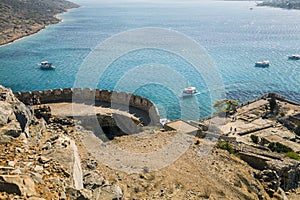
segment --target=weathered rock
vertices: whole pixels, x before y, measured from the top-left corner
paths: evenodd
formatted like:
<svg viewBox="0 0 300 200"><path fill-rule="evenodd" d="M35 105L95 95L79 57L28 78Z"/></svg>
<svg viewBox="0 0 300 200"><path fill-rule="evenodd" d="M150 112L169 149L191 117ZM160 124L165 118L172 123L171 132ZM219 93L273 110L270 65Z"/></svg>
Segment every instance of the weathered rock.
<svg viewBox="0 0 300 200"><path fill-rule="evenodd" d="M23 132L22 131L20 124L16 121L15 120L7 124L0 128L0 134L7 135L15 138L21 136L19 135Z"/></svg>
<svg viewBox="0 0 300 200"><path fill-rule="evenodd" d="M93 160L89 160L87 163L87 168L91 170L92 170L96 169L98 165L97 161Z"/></svg>
<svg viewBox="0 0 300 200"><path fill-rule="evenodd" d="M269 169L267 170L259 171L259 172L255 174L255 177L260 180L264 187L267 193L272 197L274 194L275 193L279 191L280 185L280 179L276 172L277 171L273 171Z"/></svg>
<svg viewBox="0 0 300 200"><path fill-rule="evenodd" d="M39 119L43 118L48 124L50 117L51 119L51 108L48 106L42 106L44 107L39 107L34 109L34 113L37 118Z"/></svg>
<svg viewBox="0 0 300 200"><path fill-rule="evenodd" d="M7 165L10 167L14 167L16 163L16 161L7 161Z"/></svg>
<svg viewBox="0 0 300 200"><path fill-rule="evenodd" d="M0 126L2 126L8 123L12 120L16 119L12 108L11 109L11 105L9 103L0 101Z"/></svg>
<svg viewBox="0 0 300 200"><path fill-rule="evenodd" d="M83 179L84 188L88 189L93 190L97 188L102 186L104 184L104 180L103 176L101 176L99 172L89 171L84 174Z"/></svg>
<svg viewBox="0 0 300 200"><path fill-rule="evenodd" d="M15 149L15 153L23 153L24 151L25 150L19 147L16 147Z"/></svg>
<svg viewBox="0 0 300 200"><path fill-rule="evenodd" d="M45 164L51 161L53 159L42 156L40 156L38 159L38 160L41 164Z"/></svg>
<svg viewBox="0 0 300 200"><path fill-rule="evenodd" d="M47 150L51 149L52 146L50 142L46 142L46 143L42 148L42 150Z"/></svg>
<svg viewBox="0 0 300 200"><path fill-rule="evenodd" d="M34 182L29 176L25 175L0 175L0 190L1 192L5 192L11 194L16 194L21 196L23 195L28 196L32 196L36 195L35 186Z"/></svg>
<svg viewBox="0 0 300 200"><path fill-rule="evenodd" d="M71 187L70 187L66 189L66 193L69 198L73 200L88 200L92 199L92 192L90 190L84 189L78 190Z"/></svg>
<svg viewBox="0 0 300 200"><path fill-rule="evenodd" d="M31 172L30 175L33 180L37 183L41 184L45 183L43 181L43 175L42 175L38 173Z"/></svg>
<svg viewBox="0 0 300 200"><path fill-rule="evenodd" d="M36 165L34 168L34 171L38 172L42 172L43 170L43 166Z"/></svg>
<svg viewBox="0 0 300 200"><path fill-rule="evenodd" d="M117 185L107 185L109 186L104 186L106 187L99 188L98 198L96 199L107 199L118 200L122 200L123 198L123 193L121 188Z"/></svg>
<svg viewBox="0 0 300 200"><path fill-rule="evenodd" d="M28 200L46 200L44 198L34 197L29 197Z"/></svg>
<svg viewBox="0 0 300 200"><path fill-rule="evenodd" d="M0 166L0 172L1 174L13 171L14 170L16 169L14 167L4 166Z"/></svg>
<svg viewBox="0 0 300 200"><path fill-rule="evenodd" d="M66 193L63 191L62 190L59 194L59 199L62 200L66 200L67 198Z"/></svg>
<svg viewBox="0 0 300 200"><path fill-rule="evenodd" d="M30 109L27 107L15 97L11 90L0 86L0 92L1 96L0 101L0 126L3 126L1 131L0 129L0 134L2 133L10 135L14 137L18 137L20 134L20 132L24 132L28 133L29 128L28 128L33 116Z"/></svg>
<svg viewBox="0 0 300 200"><path fill-rule="evenodd" d="M75 126L74 120L69 118L64 118L54 117L56 118L52 118L51 121L53 123L55 123L63 125L71 126Z"/></svg>
<svg viewBox="0 0 300 200"><path fill-rule="evenodd" d="M280 187L285 191L286 191L300 187L300 162L295 160L287 159L285 159L282 161L275 160L267 162L269 170L270 169L271 169L277 173L280 179ZM277 181L276 178L275 181Z"/></svg>

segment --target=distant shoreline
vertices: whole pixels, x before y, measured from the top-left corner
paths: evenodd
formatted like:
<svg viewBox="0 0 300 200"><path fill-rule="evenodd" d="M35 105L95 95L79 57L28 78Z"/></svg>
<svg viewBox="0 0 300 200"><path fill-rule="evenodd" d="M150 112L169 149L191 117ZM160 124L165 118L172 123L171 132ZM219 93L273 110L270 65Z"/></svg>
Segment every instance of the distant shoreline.
<svg viewBox="0 0 300 200"><path fill-rule="evenodd" d="M289 10L300 10L300 1L298 2L291 2L287 3L284 1L274 1L272 2L264 1L262 2L257 4L257 6L271 7L275 8L279 8Z"/></svg>
<svg viewBox="0 0 300 200"><path fill-rule="evenodd" d="M17 34L13 36L10 40L2 42L0 40L0 47L2 47L13 43L14 42L15 42L37 33L44 29L48 26L56 24L61 23L63 22L63 18L58 17L58 15L69 12L71 10L77 8L70 8L63 12L55 14L53 17L58 20L54 22L53 21L49 21L49 24L45 25L31 26L31 32L28 31L30 30L23 30L28 32L22 32L21 34Z"/></svg>

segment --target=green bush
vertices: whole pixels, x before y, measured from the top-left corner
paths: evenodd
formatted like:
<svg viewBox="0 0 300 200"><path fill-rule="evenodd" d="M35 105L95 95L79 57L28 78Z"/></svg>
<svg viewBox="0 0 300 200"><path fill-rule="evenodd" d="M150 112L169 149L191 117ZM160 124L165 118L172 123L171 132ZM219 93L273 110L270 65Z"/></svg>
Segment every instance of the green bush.
<svg viewBox="0 0 300 200"><path fill-rule="evenodd" d="M259 140L258 136L254 135L251 135L250 137L253 142L253 143L258 144Z"/></svg>
<svg viewBox="0 0 300 200"><path fill-rule="evenodd" d="M273 113L277 106L278 106L274 95L273 94L269 100L270 112Z"/></svg>
<svg viewBox="0 0 300 200"><path fill-rule="evenodd" d="M294 152L289 152L285 154L285 158L286 157L296 160L300 160L300 157L298 153Z"/></svg>
<svg viewBox="0 0 300 200"><path fill-rule="evenodd" d="M269 149L274 152L280 153L284 153L293 152L293 150L291 148L284 145L278 142L274 143L275 142L271 143L268 145L268 147Z"/></svg>
<svg viewBox="0 0 300 200"><path fill-rule="evenodd" d="M221 149L226 150L230 153L233 154L235 152L234 149L230 143L222 141L218 141L216 145L216 147Z"/></svg>

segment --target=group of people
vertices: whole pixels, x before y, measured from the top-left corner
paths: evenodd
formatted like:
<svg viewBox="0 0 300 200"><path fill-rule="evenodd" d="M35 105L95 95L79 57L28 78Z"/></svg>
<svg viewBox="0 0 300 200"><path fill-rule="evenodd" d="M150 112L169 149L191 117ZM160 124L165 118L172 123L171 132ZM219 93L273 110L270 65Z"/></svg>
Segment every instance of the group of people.
<svg viewBox="0 0 300 200"><path fill-rule="evenodd" d="M33 97L29 99L28 103L30 106L35 105L40 105L41 103L40 98L36 95L33 96Z"/></svg>

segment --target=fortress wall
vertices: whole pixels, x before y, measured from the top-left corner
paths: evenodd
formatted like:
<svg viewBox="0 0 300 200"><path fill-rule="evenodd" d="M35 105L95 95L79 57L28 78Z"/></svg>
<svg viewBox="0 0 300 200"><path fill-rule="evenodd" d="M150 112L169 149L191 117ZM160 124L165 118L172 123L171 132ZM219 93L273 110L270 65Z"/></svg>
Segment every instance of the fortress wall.
<svg viewBox="0 0 300 200"><path fill-rule="evenodd" d="M24 92L18 92L14 93L17 98L25 104L29 104L30 100L34 98L34 97L38 97L42 104L48 103L65 102L74 102L92 104L96 102L103 102L115 105L121 105L124 107L129 106L137 109L146 112L151 119L155 121L150 124L158 124L160 119L158 111L155 105L149 100L140 96L123 92L112 91L108 90L93 89L87 88L65 88L63 89L58 89L38 91Z"/></svg>
<svg viewBox="0 0 300 200"><path fill-rule="evenodd" d="M262 96L264 97L261 98L271 98L273 96L278 100L284 102L294 105L299 106L300 104L297 102L287 99L286 97L276 93L268 93Z"/></svg>

